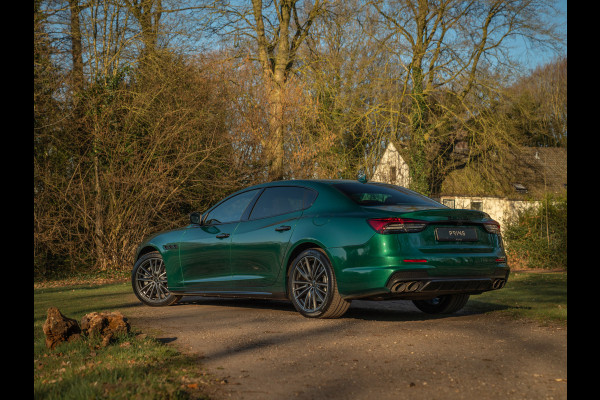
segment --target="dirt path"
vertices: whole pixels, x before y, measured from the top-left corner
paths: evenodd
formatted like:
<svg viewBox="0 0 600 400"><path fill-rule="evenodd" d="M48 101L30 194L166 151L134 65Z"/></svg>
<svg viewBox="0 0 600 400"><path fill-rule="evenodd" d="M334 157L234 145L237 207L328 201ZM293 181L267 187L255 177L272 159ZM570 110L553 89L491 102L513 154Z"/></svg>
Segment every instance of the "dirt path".
<svg viewBox="0 0 600 400"><path fill-rule="evenodd" d="M533 322L516 321L494 315L479 314L469 310L468 306L461 312L448 317L432 317L420 312L409 301L377 302L354 301L347 314L336 320L314 320L305 318L297 314L290 303L255 300L198 298L183 298L181 303L167 308L135 307L123 310L134 326L159 332L162 339L178 347L181 351L199 354L211 373L228 381L211 395L216 399L399 399L567 399L567 327L545 327Z"/></svg>

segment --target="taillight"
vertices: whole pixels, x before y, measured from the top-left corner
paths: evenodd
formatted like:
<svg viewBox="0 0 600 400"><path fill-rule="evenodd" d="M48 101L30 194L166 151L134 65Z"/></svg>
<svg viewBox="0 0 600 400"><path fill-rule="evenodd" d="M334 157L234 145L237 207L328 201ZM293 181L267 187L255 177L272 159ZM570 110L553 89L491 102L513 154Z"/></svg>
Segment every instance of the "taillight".
<svg viewBox="0 0 600 400"><path fill-rule="evenodd" d="M497 222L492 220L489 222L487 222L483 224L487 232L500 235L500 224Z"/></svg>
<svg viewBox="0 0 600 400"><path fill-rule="evenodd" d="M424 221L392 217L390 218L376 218L367 220L370 226L377 232L383 234L402 233L421 232L428 224Z"/></svg>

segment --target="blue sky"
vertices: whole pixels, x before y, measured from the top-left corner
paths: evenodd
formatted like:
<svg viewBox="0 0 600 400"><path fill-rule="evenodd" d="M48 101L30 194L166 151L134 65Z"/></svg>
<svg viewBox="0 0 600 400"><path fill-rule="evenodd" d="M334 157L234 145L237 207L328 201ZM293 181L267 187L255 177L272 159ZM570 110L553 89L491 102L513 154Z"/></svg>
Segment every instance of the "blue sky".
<svg viewBox="0 0 600 400"><path fill-rule="evenodd" d="M551 61L557 56L557 54L548 50L527 49L522 42L517 45L515 52L526 66L530 69L533 69L538 66ZM566 43L567 33L567 0L559 0L555 3L557 7L561 12L562 15L550 21L561 25L560 29L564 34L565 41L563 55L567 56L567 47Z"/></svg>

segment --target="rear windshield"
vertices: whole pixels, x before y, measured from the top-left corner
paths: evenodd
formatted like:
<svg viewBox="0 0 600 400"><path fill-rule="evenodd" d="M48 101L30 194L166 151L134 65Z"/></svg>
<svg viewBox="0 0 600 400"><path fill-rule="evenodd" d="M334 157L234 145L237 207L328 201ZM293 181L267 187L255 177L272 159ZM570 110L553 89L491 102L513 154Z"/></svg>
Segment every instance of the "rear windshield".
<svg viewBox="0 0 600 400"><path fill-rule="evenodd" d="M437 208L446 208L445 206L429 198L408 189L398 186L380 183L369 183L348 182L332 184L332 185L356 203L362 206L402 205L419 206L425 206Z"/></svg>

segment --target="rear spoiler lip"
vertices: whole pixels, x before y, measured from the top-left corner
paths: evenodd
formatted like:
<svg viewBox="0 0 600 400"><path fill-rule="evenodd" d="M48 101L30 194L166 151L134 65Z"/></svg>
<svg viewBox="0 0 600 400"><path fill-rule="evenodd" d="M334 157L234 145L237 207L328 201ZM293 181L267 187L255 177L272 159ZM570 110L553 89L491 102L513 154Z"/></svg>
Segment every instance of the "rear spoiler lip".
<svg viewBox="0 0 600 400"><path fill-rule="evenodd" d="M447 225L481 225L487 222L489 220L461 220L449 219L447 220L432 220L434 221L420 220L424 223L430 224Z"/></svg>

